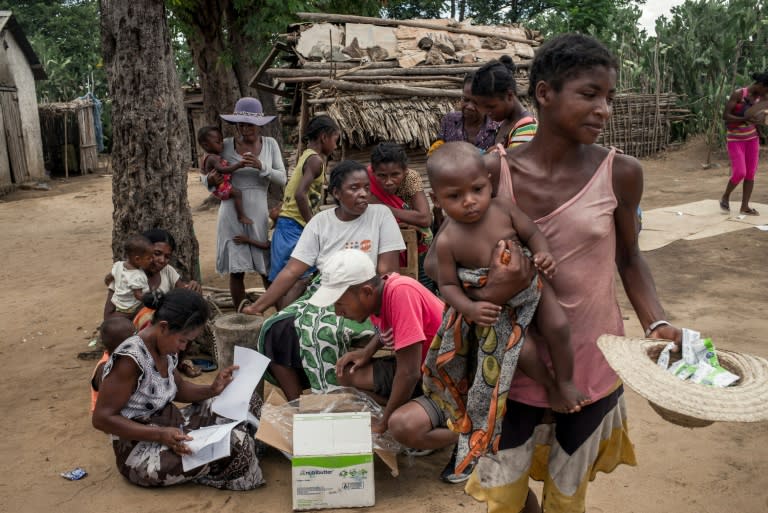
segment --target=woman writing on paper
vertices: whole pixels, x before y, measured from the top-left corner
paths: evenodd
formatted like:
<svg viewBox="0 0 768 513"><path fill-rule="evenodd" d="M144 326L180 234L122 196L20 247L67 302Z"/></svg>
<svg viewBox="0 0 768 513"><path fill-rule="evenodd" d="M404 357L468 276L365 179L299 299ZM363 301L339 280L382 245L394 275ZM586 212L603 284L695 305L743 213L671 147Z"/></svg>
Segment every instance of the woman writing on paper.
<svg viewBox="0 0 768 513"><path fill-rule="evenodd" d="M256 453L253 426L242 423L232 430L230 437L230 456L187 471L183 470L182 455L192 453L186 442L193 438L186 434L192 430L216 424L219 418L211 411L212 399L223 391L233 378L234 366L223 368L211 385L198 385L185 381L177 371L178 353L199 335L209 317L208 305L201 296L187 289L175 289L167 294L146 294L143 300L145 305L155 310L151 323L137 334L125 340L115 350L103 368L103 379L92 419L94 427L111 435L119 473L135 484L148 487L165 486L191 481L221 489L248 490L258 487L264 482ZM262 401L255 392L249 403L249 413L259 418ZM180 409L174 405L174 401L192 403Z"/></svg>

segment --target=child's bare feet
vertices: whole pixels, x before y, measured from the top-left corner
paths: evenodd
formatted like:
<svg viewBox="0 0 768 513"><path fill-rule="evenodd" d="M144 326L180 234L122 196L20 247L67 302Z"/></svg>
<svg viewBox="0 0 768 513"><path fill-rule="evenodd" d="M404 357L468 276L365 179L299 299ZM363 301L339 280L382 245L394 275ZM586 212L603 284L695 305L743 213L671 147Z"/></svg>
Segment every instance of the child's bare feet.
<svg viewBox="0 0 768 513"><path fill-rule="evenodd" d="M238 221L243 224L252 225L253 223L253 221L248 217L244 215L240 216L238 216Z"/></svg>
<svg viewBox="0 0 768 513"><path fill-rule="evenodd" d="M569 381L558 381L556 386L558 391L558 394L562 399L564 403L565 413L574 413L580 411L583 406L585 406L591 402L590 398L579 390L572 381L568 380Z"/></svg>
<svg viewBox="0 0 768 513"><path fill-rule="evenodd" d="M580 411L582 407L590 403L591 399L585 395L574 385L572 381L564 381L551 384L553 386L546 387L550 408L557 413L574 413Z"/></svg>

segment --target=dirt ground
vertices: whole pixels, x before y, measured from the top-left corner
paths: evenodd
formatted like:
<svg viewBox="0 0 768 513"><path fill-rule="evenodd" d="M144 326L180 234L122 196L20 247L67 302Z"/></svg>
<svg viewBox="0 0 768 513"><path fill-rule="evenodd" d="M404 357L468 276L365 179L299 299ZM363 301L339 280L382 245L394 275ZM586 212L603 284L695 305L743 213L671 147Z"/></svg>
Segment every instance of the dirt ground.
<svg viewBox="0 0 768 513"><path fill-rule="evenodd" d="M102 277L111 265L111 178L93 175L53 181L51 192L19 191L0 199L0 254L4 255L0 271L0 352L5 369L0 375L1 430L0 452L3 456L0 512L166 512L170 511L273 512L290 510L290 464L277 452L269 452L263 462L267 486L251 492L233 493L190 484L166 489L144 489L131 485L117 473L107 436L90 427L88 382L94 363L77 359L100 321L105 292ZM587 510L591 513L673 513L765 512L768 505L768 424L719 424L694 430L666 423L637 395L628 389L631 434L640 466L619 468L610 475L600 475L590 488ZM750 229L702 240L676 242L646 255L671 322L711 335L718 346L768 357L766 305L768 290L768 233ZM444 450L429 457L401 461L401 477L393 479L379 461L376 466L376 505L372 511L481 512L485 508L464 494L461 486L442 484L437 476L450 455ZM720 155L718 168L702 170L706 147L695 141L678 150L644 161L645 177L644 210L718 197L728 177L728 162ZM195 212L195 231L200 239L204 283L224 287L226 282L213 271L216 211ZM763 155L754 200L768 204L768 155ZM629 334L640 335L639 325L625 297L621 297ZM74 483L63 479L59 473L79 466L88 470L88 477ZM198 206L206 193L190 174L190 202ZM257 279L249 276L247 286L257 286Z"/></svg>

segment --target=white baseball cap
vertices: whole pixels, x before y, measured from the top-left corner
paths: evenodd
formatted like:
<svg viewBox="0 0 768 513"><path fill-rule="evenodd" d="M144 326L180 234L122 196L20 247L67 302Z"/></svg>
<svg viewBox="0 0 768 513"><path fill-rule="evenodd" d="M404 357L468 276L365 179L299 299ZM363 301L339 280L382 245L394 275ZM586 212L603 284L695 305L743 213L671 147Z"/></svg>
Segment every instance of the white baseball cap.
<svg viewBox="0 0 768 513"><path fill-rule="evenodd" d="M310 304L320 307L326 307L335 303L350 286L362 284L373 278L376 274L375 266L368 254L356 249L344 249L331 256L322 269L321 280L321 285L309 300Z"/></svg>

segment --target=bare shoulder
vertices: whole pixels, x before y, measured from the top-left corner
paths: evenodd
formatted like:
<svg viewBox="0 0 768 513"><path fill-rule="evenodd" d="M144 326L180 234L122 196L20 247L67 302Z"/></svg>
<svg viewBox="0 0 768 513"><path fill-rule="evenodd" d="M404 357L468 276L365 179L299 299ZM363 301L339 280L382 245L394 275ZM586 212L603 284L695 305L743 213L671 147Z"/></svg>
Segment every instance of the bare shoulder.
<svg viewBox="0 0 768 513"><path fill-rule="evenodd" d="M497 152L489 151L483 154L483 162L486 170L493 175L498 173L500 165L500 159L501 155Z"/></svg>
<svg viewBox="0 0 768 513"><path fill-rule="evenodd" d="M614 159L613 166L613 185L614 193L620 204L630 204L635 205L639 203L643 188L643 173L642 166L638 160L634 157L622 154L617 154Z"/></svg>
<svg viewBox="0 0 768 513"><path fill-rule="evenodd" d="M446 217L439 232L439 237L437 237L433 240L433 244L441 245L444 247L450 247L454 242L457 236L457 223L450 218Z"/></svg>
<svg viewBox="0 0 768 513"><path fill-rule="evenodd" d="M617 153L614 158L613 165L613 169L614 181L618 180L619 182L628 181L642 180L643 169L639 160L634 157L628 155Z"/></svg>

